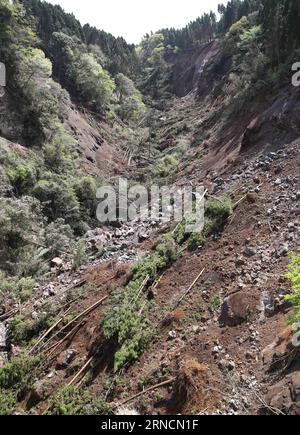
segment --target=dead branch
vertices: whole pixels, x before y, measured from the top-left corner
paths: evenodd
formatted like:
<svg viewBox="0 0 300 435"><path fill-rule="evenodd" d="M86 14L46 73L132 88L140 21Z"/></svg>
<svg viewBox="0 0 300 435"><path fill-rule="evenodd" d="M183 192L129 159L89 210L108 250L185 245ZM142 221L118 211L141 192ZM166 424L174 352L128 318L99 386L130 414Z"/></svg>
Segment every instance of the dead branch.
<svg viewBox="0 0 300 435"><path fill-rule="evenodd" d="M191 291L194 287L202 275L204 273L205 269L203 269L191 285L181 298L179 300L176 305L177 306L181 305L180 304L183 300Z"/></svg>
<svg viewBox="0 0 300 435"><path fill-rule="evenodd" d="M143 281L140 287L137 295L131 302L132 303L134 303L139 299L140 295L144 289L148 282L150 277L149 276L148 274Z"/></svg>
<svg viewBox="0 0 300 435"><path fill-rule="evenodd" d="M164 386L166 386L172 384L176 379L175 377L163 382L162 382L147 389L115 405L113 409L123 406L128 403L139 397L140 397L148 393Z"/></svg>
<svg viewBox="0 0 300 435"><path fill-rule="evenodd" d="M51 347L44 351L46 353L50 351L49 358L54 354L57 349L61 345L72 336L76 334L80 328L84 325L84 322L81 322L81 323L77 325L63 338L58 342L51 346Z"/></svg>
<svg viewBox="0 0 300 435"><path fill-rule="evenodd" d="M44 344L44 346L46 345L52 340L58 336L76 322L80 319L86 316L92 312L94 310L103 302L108 298L108 295L106 296L88 308L78 315L71 321L61 329L52 337Z"/></svg>
<svg viewBox="0 0 300 435"><path fill-rule="evenodd" d="M0 316L0 321L4 321L9 319L10 318L14 315L17 314L18 310L19 309L14 309Z"/></svg>
<svg viewBox="0 0 300 435"><path fill-rule="evenodd" d="M66 315L70 312L71 308L72 307L69 307L61 318L51 327L46 331L33 347L30 349L29 354L31 354L40 344L60 323L65 319Z"/></svg>
<svg viewBox="0 0 300 435"><path fill-rule="evenodd" d="M68 384L68 386L72 386L77 380L84 371L88 368L91 363L93 359L93 357L91 357L84 365L81 369L73 378Z"/></svg>

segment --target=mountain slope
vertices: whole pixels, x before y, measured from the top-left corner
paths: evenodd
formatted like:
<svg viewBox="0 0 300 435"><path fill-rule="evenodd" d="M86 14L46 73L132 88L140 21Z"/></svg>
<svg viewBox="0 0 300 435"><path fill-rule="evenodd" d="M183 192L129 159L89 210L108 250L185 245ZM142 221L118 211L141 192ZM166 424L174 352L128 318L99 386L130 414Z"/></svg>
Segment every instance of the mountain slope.
<svg viewBox="0 0 300 435"><path fill-rule="evenodd" d="M298 28L293 26L299 12L299 3L293 0L259 1L232 1L220 7L221 17L218 23L213 14L206 14L182 30L166 29L145 37L138 49L88 26L82 28L76 19L59 8L34 0L23 1L28 14L18 2L0 1L0 58L6 62L10 78L4 98L0 99L0 189L1 193L0 234L1 297L0 306L0 414L72 414L138 413L145 414L299 414L299 350L292 345L293 331L288 322L292 314L297 320L297 272L290 271L295 294L285 276L289 262L288 253L299 249L300 153L299 90L291 84L291 66L299 52ZM206 187L205 226L202 234L184 234L184 226L151 218L104 225L96 221L97 186L117 183L119 176L149 185ZM293 45L285 44L293 35Z"/></svg>

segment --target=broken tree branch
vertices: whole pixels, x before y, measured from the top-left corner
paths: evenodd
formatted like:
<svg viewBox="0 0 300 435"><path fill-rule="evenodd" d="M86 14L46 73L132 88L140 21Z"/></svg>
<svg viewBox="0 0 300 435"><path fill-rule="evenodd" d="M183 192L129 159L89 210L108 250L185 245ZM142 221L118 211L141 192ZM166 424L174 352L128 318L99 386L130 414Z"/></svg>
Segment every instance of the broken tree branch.
<svg viewBox="0 0 300 435"><path fill-rule="evenodd" d="M68 384L68 386L72 386L77 380L81 375L89 366L91 363L93 359L93 357L91 357L84 365L81 369L73 378Z"/></svg>
<svg viewBox="0 0 300 435"><path fill-rule="evenodd" d="M140 397L148 393L164 386L166 386L172 384L176 379L175 377L163 382L162 382L147 389L123 401L116 405L115 405L113 409L115 409L128 403L139 397Z"/></svg>
<svg viewBox="0 0 300 435"><path fill-rule="evenodd" d="M181 305L180 304L191 291L198 281L202 275L204 273L205 269L203 269L191 285L188 289L179 300L176 305L177 306Z"/></svg>
<svg viewBox="0 0 300 435"><path fill-rule="evenodd" d="M44 333L34 346L30 349L29 354L31 354L42 342L58 325L65 319L66 315L70 312L71 308L70 306L68 309L60 319L51 327Z"/></svg>
<svg viewBox="0 0 300 435"><path fill-rule="evenodd" d="M94 310L103 302L108 298L108 295L106 296L88 308L78 315L71 321L61 329L52 337L44 344L44 346L46 345L52 340L58 336L76 322L80 319L91 313Z"/></svg>

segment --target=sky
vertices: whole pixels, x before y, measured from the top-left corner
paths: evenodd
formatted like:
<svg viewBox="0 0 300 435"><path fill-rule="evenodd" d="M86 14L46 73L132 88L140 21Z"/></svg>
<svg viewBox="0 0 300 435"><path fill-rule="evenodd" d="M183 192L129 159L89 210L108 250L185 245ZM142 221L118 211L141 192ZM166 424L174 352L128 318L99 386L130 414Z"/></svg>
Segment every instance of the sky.
<svg viewBox="0 0 300 435"><path fill-rule="evenodd" d="M115 36L123 36L130 43L139 43L143 36L147 33L154 32L162 28L169 27L181 28L204 12L208 12L211 10L217 12L217 5L222 2L219 0L47 0L49 3L61 5L66 12L73 12L77 19L83 24L88 23Z"/></svg>

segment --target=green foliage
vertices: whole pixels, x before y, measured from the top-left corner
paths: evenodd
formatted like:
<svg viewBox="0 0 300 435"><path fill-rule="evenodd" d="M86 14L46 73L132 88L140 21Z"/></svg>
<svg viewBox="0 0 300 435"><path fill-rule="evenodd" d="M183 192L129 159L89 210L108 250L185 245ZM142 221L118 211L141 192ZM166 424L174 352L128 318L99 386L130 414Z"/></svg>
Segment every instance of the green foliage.
<svg viewBox="0 0 300 435"><path fill-rule="evenodd" d="M179 162L176 155L168 155L158 160L152 172L154 177L165 178L170 178L175 174L176 174L178 170Z"/></svg>
<svg viewBox="0 0 300 435"><path fill-rule="evenodd" d="M17 401L14 393L9 392L0 390L0 416L7 416L12 414L17 405Z"/></svg>
<svg viewBox="0 0 300 435"><path fill-rule="evenodd" d="M33 338L38 336L42 331L50 327L52 317L50 313L42 316L37 320L27 320L21 316L15 316L12 320L9 325L8 333L11 340L15 345L27 345Z"/></svg>
<svg viewBox="0 0 300 435"><path fill-rule="evenodd" d="M8 177L12 185L15 192L18 196L22 195L27 194L34 185L36 183L37 175L36 171L34 167L31 163L24 162L16 165L15 167L11 167L7 172Z"/></svg>
<svg viewBox="0 0 300 435"><path fill-rule="evenodd" d="M80 205L80 210L82 219L93 225L96 220L97 198L96 196L97 186L95 179L91 177L82 177L75 181L74 189L75 193Z"/></svg>
<svg viewBox="0 0 300 435"><path fill-rule="evenodd" d="M65 224L64 219L60 218L48 225L45 230L45 245L49 251L49 257L54 257L60 255L67 250L74 236L73 232L70 226Z"/></svg>
<svg viewBox="0 0 300 435"><path fill-rule="evenodd" d="M292 253L290 256L289 270L287 274L286 273L286 278L290 281L293 292L291 295L286 296L287 301L293 304L294 308L294 313L292 317L293 322L300 322L300 257L298 254Z"/></svg>
<svg viewBox="0 0 300 435"><path fill-rule="evenodd" d="M165 236L161 243L157 247L155 253L147 259L133 267L133 280L138 281L145 278L148 275L153 282L157 278L158 272L163 270L168 267L177 260L179 256L178 252L178 248L172 236Z"/></svg>
<svg viewBox="0 0 300 435"><path fill-rule="evenodd" d="M200 233L193 233L190 237L189 239L188 246L189 251L194 252L192 251L196 251L199 247L201 247L205 244L205 240L202 234Z"/></svg>
<svg viewBox="0 0 300 435"><path fill-rule="evenodd" d="M0 198L0 263L3 269L13 274L20 274L25 273L22 263L27 257L29 253L32 256L31 250L35 244L35 242L41 238L40 229L41 222L39 205L36 201L29 197L25 197L21 199ZM20 268L16 267L19 263ZM29 267L28 272L31 272Z"/></svg>
<svg viewBox="0 0 300 435"><path fill-rule="evenodd" d="M211 300L209 304L209 307L210 311L214 313L215 312L220 308L221 304L222 304L221 299L219 295L215 295Z"/></svg>
<svg viewBox="0 0 300 435"><path fill-rule="evenodd" d="M99 398L95 398L85 391L79 391L73 387L67 386L60 390L55 396L51 398L50 402L50 406L47 412L47 415L104 415L108 414L110 410L108 404Z"/></svg>
<svg viewBox="0 0 300 435"><path fill-rule="evenodd" d="M3 368L0 368L0 389L9 389L19 387L26 386L28 378L31 373L32 369L40 362L40 358L36 357L32 358L23 355L11 359Z"/></svg>
<svg viewBox="0 0 300 435"><path fill-rule="evenodd" d="M80 219L80 205L73 188L69 186L67 182L63 182L59 183L51 180L40 180L33 189L33 195L42 203L43 209L43 213L48 217L51 222L56 220L62 218L73 227L75 227Z"/></svg>
<svg viewBox="0 0 300 435"><path fill-rule="evenodd" d="M82 266L87 264L89 259L86 250L86 245L84 241L80 241L76 244L73 257L73 269L76 270Z"/></svg>
<svg viewBox="0 0 300 435"><path fill-rule="evenodd" d="M145 293L140 294L140 287L147 274L152 282L158 277L158 272L163 270L171 265L178 257L178 253L176 243L172 237L167 237L156 247L156 252L143 262L134 267L132 272L133 276L132 280L128 285L125 290L119 290L114 293L111 302L111 309L106 312L103 322L103 330L106 338L113 341L118 346L115 355L114 367L116 372L126 364L136 361L145 350L153 338L153 332L150 322L145 314L150 303L148 301Z"/></svg>
<svg viewBox="0 0 300 435"><path fill-rule="evenodd" d="M212 218L218 219L219 221L224 222L230 217L233 211L232 209L232 205L231 200L227 197L223 197L221 198L217 198L206 201L205 206L205 213L207 217Z"/></svg>
<svg viewBox="0 0 300 435"><path fill-rule="evenodd" d="M28 300L32 294L35 285L35 281L31 278L6 278L4 274L0 272L0 301L6 297L11 298L17 301L24 302Z"/></svg>
<svg viewBox="0 0 300 435"><path fill-rule="evenodd" d="M118 74L115 79L116 83L116 92L118 99L117 115L123 120L134 121L138 121L145 115L146 111L146 107L143 102L142 95L136 88L133 81L127 77L122 74Z"/></svg>
<svg viewBox="0 0 300 435"><path fill-rule="evenodd" d="M76 95L85 105L92 104L95 110L100 112L105 110L109 104L115 87L114 81L111 79L107 71L105 71L92 54L86 54L76 53L73 58L73 62L69 68L69 73L73 80L73 83L76 89Z"/></svg>

